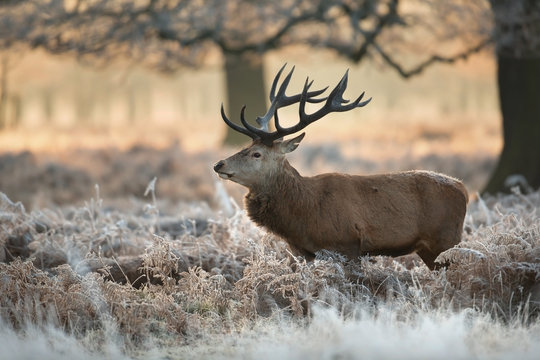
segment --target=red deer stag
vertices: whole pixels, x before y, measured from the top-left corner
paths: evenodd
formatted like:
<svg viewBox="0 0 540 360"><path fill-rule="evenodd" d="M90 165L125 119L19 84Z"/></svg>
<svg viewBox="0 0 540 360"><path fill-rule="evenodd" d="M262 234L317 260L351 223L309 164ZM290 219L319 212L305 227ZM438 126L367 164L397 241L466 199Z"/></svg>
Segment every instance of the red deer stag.
<svg viewBox="0 0 540 360"><path fill-rule="evenodd" d="M228 126L252 138L251 145L230 157L215 164L214 169L221 178L231 180L248 188L249 192L245 198L247 212L252 221L284 239L294 253L313 259L316 252L322 249L338 252L350 258L366 255L380 255L399 256L416 252L430 269L434 269L436 256L460 242L468 197L466 189L461 182L448 176L428 171L410 171L378 175L360 176L335 173L323 174L312 177L303 177L288 162L285 155L297 148L305 133L284 141L284 136L293 134L332 112L343 112L367 105L371 99L362 102L364 92L353 102L343 99L348 79L348 71L327 97L317 99L326 89L309 91L312 84L307 78L301 93L291 96L285 94L294 69L285 78L276 93L277 84L285 65L274 78L270 94L270 106L266 114L256 119L261 128L248 124L244 115L245 106L241 109L240 117L243 127L230 121L221 106L222 118ZM299 103L299 123L290 127L283 127L278 118L277 109ZM310 114L306 113L305 107L307 103L325 103L320 109ZM274 117L275 130L271 131L268 124Z"/></svg>

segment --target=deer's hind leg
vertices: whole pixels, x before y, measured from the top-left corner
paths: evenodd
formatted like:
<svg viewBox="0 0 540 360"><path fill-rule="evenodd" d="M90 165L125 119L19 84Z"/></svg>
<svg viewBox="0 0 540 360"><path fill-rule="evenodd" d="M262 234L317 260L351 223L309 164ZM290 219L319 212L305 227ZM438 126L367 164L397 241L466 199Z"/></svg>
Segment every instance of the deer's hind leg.
<svg viewBox="0 0 540 360"><path fill-rule="evenodd" d="M435 259L443 252L453 247L459 243L461 239L461 229L447 229L449 230L442 231L436 236L432 237L427 240L421 240L418 244L416 252L419 257L423 260L430 270L434 270L447 267L448 263L441 264L435 262Z"/></svg>
<svg viewBox="0 0 540 360"><path fill-rule="evenodd" d="M439 265L435 263L435 260L439 254L440 253L435 253L430 250L426 248L422 248L416 251L417 254L427 266L430 270L433 270L438 268L440 266L436 266Z"/></svg>

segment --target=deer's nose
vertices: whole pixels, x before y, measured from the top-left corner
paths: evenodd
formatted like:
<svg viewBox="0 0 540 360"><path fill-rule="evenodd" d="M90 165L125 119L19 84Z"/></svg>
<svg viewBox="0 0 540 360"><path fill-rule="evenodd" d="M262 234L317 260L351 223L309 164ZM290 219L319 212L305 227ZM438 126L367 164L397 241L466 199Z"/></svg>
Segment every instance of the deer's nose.
<svg viewBox="0 0 540 360"><path fill-rule="evenodd" d="M221 160L214 165L214 170L215 172L219 172L219 170L223 167L224 163L224 162L225 161Z"/></svg>

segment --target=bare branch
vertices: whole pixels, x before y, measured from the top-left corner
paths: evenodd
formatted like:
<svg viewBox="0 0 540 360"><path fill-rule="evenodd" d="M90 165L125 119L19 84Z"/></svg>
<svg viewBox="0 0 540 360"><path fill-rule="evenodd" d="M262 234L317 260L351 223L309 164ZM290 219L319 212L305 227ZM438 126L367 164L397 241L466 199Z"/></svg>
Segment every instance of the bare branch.
<svg viewBox="0 0 540 360"><path fill-rule="evenodd" d="M359 62L370 56L377 56L403 76L410 77L436 62L450 63L480 51L489 41L490 34L485 32L485 27L462 24L460 14L472 13L477 17L489 10L485 0L357 0L291 0L271 1L233 0L229 1L215 0L202 1L192 0L152 0L135 2L124 0L77 0L72 3L56 0L21 0L0 5L0 50L18 46L33 48L39 47L56 54L68 53L86 61L106 63L115 58L127 58L153 68L168 71L183 66L196 66L205 63L205 54L216 48L226 54L261 53L299 43L332 50L355 62ZM405 71L406 65L398 61L400 54L410 52L428 41L439 46L442 41L450 42L460 37L469 45L474 39L475 47L462 46L453 50L454 56L433 55L433 49L421 49L413 52L417 58L429 57Z"/></svg>
<svg viewBox="0 0 540 360"><path fill-rule="evenodd" d="M478 44L454 55L450 56L446 56L434 55L416 65L410 69L407 70L394 59L377 44L373 44L374 47L383 59L384 59L385 63L397 71L402 77L407 78L419 74L431 65L435 63L442 63L451 64L459 60L465 60L470 56L481 51L492 44L492 39L485 39Z"/></svg>

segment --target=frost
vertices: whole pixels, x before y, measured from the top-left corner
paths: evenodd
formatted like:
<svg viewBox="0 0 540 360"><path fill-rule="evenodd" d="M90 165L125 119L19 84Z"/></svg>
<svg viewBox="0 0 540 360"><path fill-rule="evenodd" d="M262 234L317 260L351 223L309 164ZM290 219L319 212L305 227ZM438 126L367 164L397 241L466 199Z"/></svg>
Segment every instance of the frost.
<svg viewBox="0 0 540 360"><path fill-rule="evenodd" d="M277 358L448 358L457 359L480 358L535 358L540 350L538 285L540 277L540 192L481 198L469 204L466 227L461 244L441 254L438 259L447 268L431 272L414 256L398 258L380 257L345 258L339 254L321 250L312 262L293 255L284 241L255 226L224 190L218 190L216 210L197 204L180 207L157 199L156 179L146 186L152 198L145 201L131 199L127 207L109 205L96 186L94 196L81 207L42 209L27 212L4 195L0 195L0 249L4 252L0 264L0 358L27 358L43 352L43 358L71 357L75 359L119 358Z"/></svg>

